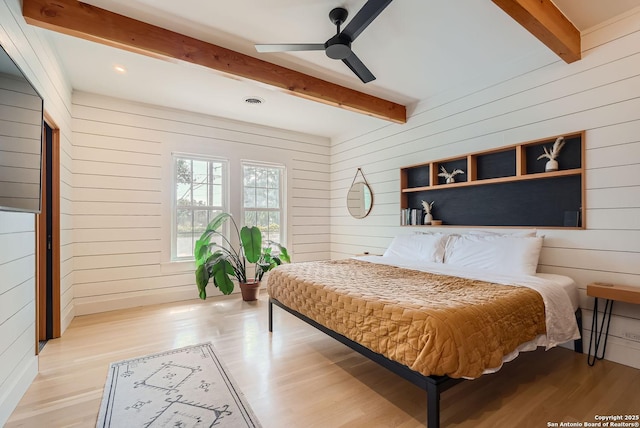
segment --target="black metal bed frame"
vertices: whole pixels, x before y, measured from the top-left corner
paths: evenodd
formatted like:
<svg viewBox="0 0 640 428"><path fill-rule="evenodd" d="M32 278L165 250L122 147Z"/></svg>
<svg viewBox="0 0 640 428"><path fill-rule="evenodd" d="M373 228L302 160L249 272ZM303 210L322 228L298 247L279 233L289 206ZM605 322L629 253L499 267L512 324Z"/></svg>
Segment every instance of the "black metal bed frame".
<svg viewBox="0 0 640 428"><path fill-rule="evenodd" d="M427 392L427 428L440 428L440 394L465 379L459 378L451 378L447 376L426 376L371 350L324 326L304 315L286 306L276 299L269 297L268 319L269 332L273 333L273 308L274 304L349 347L364 356L386 368L424 390ZM582 339L576 339L574 343L574 351L583 353ZM575 314L579 330L582 331L581 309L578 309Z"/></svg>

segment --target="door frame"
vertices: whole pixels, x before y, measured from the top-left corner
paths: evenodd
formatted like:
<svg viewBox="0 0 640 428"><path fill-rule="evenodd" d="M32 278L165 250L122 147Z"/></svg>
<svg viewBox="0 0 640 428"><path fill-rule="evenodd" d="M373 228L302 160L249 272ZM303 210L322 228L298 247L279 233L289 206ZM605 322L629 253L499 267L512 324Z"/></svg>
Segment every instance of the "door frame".
<svg viewBox="0 0 640 428"><path fill-rule="evenodd" d="M51 163L52 167L51 176L52 199L51 203L52 229L50 233L52 237L52 296L52 325L53 339L61 336L60 280L60 131L49 114L45 110L44 115L44 121L51 129ZM36 216L35 224L36 238L36 336L35 346L37 355L39 351L39 341L46 339L47 332L46 317L47 303L46 299L47 251L47 206L46 177L47 157L45 129L43 124L42 172L41 181L41 213Z"/></svg>

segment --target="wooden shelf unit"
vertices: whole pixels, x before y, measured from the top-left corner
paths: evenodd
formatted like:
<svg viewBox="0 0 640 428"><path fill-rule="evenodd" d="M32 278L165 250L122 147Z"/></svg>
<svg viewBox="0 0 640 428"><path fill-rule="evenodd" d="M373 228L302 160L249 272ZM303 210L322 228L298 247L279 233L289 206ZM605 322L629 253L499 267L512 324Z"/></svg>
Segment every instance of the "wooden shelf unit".
<svg viewBox="0 0 640 428"><path fill-rule="evenodd" d="M475 153L401 167L401 209L421 209L420 200L434 201L434 218L443 220L445 225L478 226L499 226L565 228L583 229L585 225L584 207L585 195L584 173L585 167L585 147L584 131L564 135L565 144L558 157L560 167L559 171L545 172L546 159L536 160L544 151L544 147L550 148L559 136L542 139ZM437 177L442 165L448 172L457 167L466 173L455 176L456 183L445 184L443 177ZM469 212L460 216L460 210ZM468 205L463 204L466 198Z"/></svg>

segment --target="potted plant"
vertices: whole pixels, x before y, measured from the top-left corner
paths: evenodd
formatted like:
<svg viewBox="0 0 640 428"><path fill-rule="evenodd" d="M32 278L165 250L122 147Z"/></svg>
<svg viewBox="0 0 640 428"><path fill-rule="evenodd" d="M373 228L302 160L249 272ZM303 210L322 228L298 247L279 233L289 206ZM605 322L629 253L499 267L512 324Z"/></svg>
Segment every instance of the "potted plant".
<svg viewBox="0 0 640 428"><path fill-rule="evenodd" d="M450 173L443 167L445 166L441 166L441 170L442 172L438 174L438 176L446 178L445 179L446 184L450 184L455 182L455 175L460 174L464 174L464 171L460 169L455 169L451 172Z"/></svg>
<svg viewBox="0 0 640 428"><path fill-rule="evenodd" d="M424 209L425 214L424 219L424 224L427 225L432 223L433 219L432 212L431 212L435 201L429 202L422 200L421 202Z"/></svg>
<svg viewBox="0 0 640 428"><path fill-rule="evenodd" d="M244 301L256 300L260 283L265 273L284 262L290 262L290 258L285 247L269 240L264 248L261 231L255 226L251 227L245 226L239 229L233 217L227 213L220 213L211 221L195 244L194 253L196 268L195 274L200 298L206 300L206 288L211 278L216 287L226 296L234 291L234 277L240 286ZM232 242L219 229L229 218L237 235L238 248L234 248ZM210 241L216 235L222 237L223 245ZM253 277L248 277L247 268L253 264ZM274 248L278 251L273 252Z"/></svg>

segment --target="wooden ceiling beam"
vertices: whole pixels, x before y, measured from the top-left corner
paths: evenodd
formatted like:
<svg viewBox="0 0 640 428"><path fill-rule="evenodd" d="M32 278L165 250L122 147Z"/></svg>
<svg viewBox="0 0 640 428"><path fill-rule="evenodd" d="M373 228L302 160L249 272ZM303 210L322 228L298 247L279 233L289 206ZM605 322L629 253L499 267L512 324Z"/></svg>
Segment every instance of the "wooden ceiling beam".
<svg viewBox="0 0 640 428"><path fill-rule="evenodd" d="M158 58L175 59L192 63L228 74L274 86L291 94L322 103L397 123L406 123L406 110L405 106L338 85L240 53L133 19L93 6L74 0L23 0L23 16L28 24L95 42Z"/></svg>
<svg viewBox="0 0 640 428"><path fill-rule="evenodd" d="M560 57L568 64L581 59L581 39L580 32L550 0L491 0L498 6Z"/></svg>

